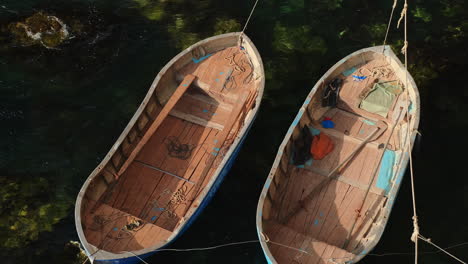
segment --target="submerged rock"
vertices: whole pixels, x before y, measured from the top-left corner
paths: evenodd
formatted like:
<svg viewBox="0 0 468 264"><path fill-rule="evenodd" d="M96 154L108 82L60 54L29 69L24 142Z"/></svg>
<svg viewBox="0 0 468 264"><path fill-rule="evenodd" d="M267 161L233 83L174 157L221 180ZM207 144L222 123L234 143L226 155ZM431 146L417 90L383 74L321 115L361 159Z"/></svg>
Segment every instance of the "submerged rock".
<svg viewBox="0 0 468 264"><path fill-rule="evenodd" d="M55 48L57 47L70 37L70 35L66 24L62 22L59 18L41 12L39 12L27 18L26 18L24 22L18 22L10 23L7 30L12 34L16 43L23 46L27 46L39 44L47 48Z"/></svg>

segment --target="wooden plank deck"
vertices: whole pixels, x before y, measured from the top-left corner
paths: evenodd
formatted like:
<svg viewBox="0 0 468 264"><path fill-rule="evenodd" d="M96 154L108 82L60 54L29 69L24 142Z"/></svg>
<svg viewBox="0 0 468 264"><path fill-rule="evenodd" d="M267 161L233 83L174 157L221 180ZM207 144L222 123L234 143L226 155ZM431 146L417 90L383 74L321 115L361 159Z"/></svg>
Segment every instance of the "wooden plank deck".
<svg viewBox="0 0 468 264"><path fill-rule="evenodd" d="M181 216L177 215L172 211L174 206L190 206L189 201L175 205L173 199L176 193L187 196L200 176L195 173L197 167L205 165L200 161L209 155L210 146L214 145L214 137L218 134L217 130L205 127L173 117L168 117L163 124L164 129L157 131L149 140L135 160L141 162L133 162L127 171L122 175L108 204L123 211L127 212L168 230L173 230ZM174 148L185 148L181 145L185 145L189 153L173 152ZM162 171L156 170L143 164L148 164Z"/></svg>
<svg viewBox="0 0 468 264"><path fill-rule="evenodd" d="M177 70L176 76L181 82L171 99L163 108L157 117L152 117L151 125L144 135L134 135L134 141L139 140L137 145L125 159L116 179L98 202L87 199L83 201L83 224L85 236L89 242L97 247L111 252L132 251L165 242L176 228L189 209L193 206L194 201L212 178L216 169L233 142L234 138L243 125L243 119L252 106L256 96L255 83L250 80L253 69L246 54L237 47L223 49L202 61L190 63ZM120 229L135 218L145 224L133 232ZM112 219L102 222L97 227L95 221L101 219Z"/></svg>
<svg viewBox="0 0 468 264"><path fill-rule="evenodd" d="M148 140L164 121L169 113L174 107L185 92L194 80L196 76L192 75L186 75L186 76L175 91L174 93L166 103L156 118L148 129L135 147L132 151L127 159L119 170L118 175L121 175L128 167L132 163L134 158L136 157Z"/></svg>
<svg viewBox="0 0 468 264"><path fill-rule="evenodd" d="M105 204L100 204L93 213L89 212L85 218L83 224L86 228L87 238L88 242L93 244L102 249L107 251L118 252L125 250L128 251L136 250L151 246L160 241L168 238L171 232L151 224L125 212L119 210ZM140 220L140 226L133 229L126 228L126 226L133 221L137 221ZM93 205L93 201L86 201Z"/></svg>
<svg viewBox="0 0 468 264"><path fill-rule="evenodd" d="M368 76L364 81L354 81L352 76L345 77L340 74L338 77L343 79L344 83L340 91L340 98L336 108L323 108L316 103L308 109L291 136L298 139L302 125L312 126L331 137L335 149L321 160L315 160L300 167L292 165L289 158L291 151L291 141L287 145L280 163L275 173L274 184L270 185L267 197L272 202L265 203L264 211L274 212L263 217L263 230L271 240L293 248L282 247L271 243L267 243L271 253L278 263L330 263L328 259L353 258L354 254L348 253L362 248L368 238L369 230L374 226L376 218L381 214L387 199L385 191L376 186L378 175L374 177L373 173L382 157L384 143L389 140L388 150L400 150L399 127L390 135L395 119L396 108L403 104L401 96L396 99L386 118L360 109L359 105L364 91L371 88L375 81L388 81L397 79L393 71L389 71L383 76L372 76L371 71L376 68L384 69L389 66L380 54L375 60L367 61L358 58L353 62L360 61L354 74ZM377 127L379 121L384 121L388 127L379 137L368 142L347 164L330 177L327 176L336 166L342 163ZM331 129L322 128L319 123L326 117L330 118L336 125ZM311 101L320 102L321 93L318 92ZM317 115L310 116L310 109ZM311 254L303 253L303 249ZM366 198L368 187L369 193Z"/></svg>
<svg viewBox="0 0 468 264"><path fill-rule="evenodd" d="M322 241L315 239L309 235L297 231L287 226L278 223L274 221L266 221L264 229L270 240L269 247L272 254L278 263L299 263L303 264L330 263L326 260L333 258L352 258L354 255L340 248ZM286 245L293 248L300 249L301 251L289 248L282 245ZM275 244L276 243L280 243L281 245Z"/></svg>
<svg viewBox="0 0 468 264"><path fill-rule="evenodd" d="M195 83L210 96L221 102L234 103L241 91L249 89L253 84L252 80L253 72L253 68L247 56L237 47L229 47L214 54L197 64L190 64L178 71L178 76L184 76L191 74L198 77Z"/></svg>
<svg viewBox="0 0 468 264"><path fill-rule="evenodd" d="M377 121L371 118L367 118L336 108L332 108L322 116L331 118L335 125L334 129L324 129L317 127L319 129L325 132L331 133L336 136L347 139L348 138L357 142L361 142L372 133L377 126ZM367 145L372 145L376 147L380 144L385 143L390 135L391 131L390 127L387 127L387 130L380 136L376 139L368 143ZM388 149L395 150L400 149L399 133L395 130L390 140ZM389 123L389 120L385 120Z"/></svg>
<svg viewBox="0 0 468 264"><path fill-rule="evenodd" d="M297 232L301 233L339 248L343 247L347 234L350 230L356 218L358 210L366 191L364 188L357 187L339 180L330 180L324 176L305 169L295 167L291 165L290 171L290 182L283 196L277 204L280 214L277 219L282 220L298 202L301 204L301 209L288 217L284 225ZM364 224L363 219L368 216L375 215L386 198L380 194L376 194L371 192L368 196L356 224L360 231L365 228L360 226ZM364 234L355 229L353 234L360 234L353 236L350 244L353 248L359 246L359 242ZM304 196L312 192L313 194L309 199L304 200Z"/></svg>

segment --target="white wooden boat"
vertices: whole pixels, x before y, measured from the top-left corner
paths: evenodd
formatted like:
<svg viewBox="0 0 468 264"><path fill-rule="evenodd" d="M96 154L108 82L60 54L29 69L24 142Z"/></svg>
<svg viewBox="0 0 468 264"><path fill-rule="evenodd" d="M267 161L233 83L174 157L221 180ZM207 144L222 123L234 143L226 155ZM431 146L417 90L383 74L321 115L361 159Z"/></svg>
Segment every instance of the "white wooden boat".
<svg viewBox="0 0 468 264"><path fill-rule="evenodd" d="M140 106L112 148L87 179L77 197L75 211L76 228L82 244L92 262L107 263L134 263L167 245L184 231L207 204L229 170L254 119L259 108L264 86L264 69L259 53L248 37L239 33L230 33L206 39L195 44L178 54L159 72Z"/></svg>
<svg viewBox="0 0 468 264"><path fill-rule="evenodd" d="M341 60L325 73L310 92L282 142L261 194L257 210L257 228L262 248L269 263L355 263L372 250L379 240L385 227L409 160L407 150L409 141L413 142L419 122L420 106L418 90L413 80L388 45L363 49L353 53ZM309 131L311 135L324 134L333 142L333 150L320 160L309 159L299 165L293 158L297 157L298 143ZM327 88L334 79L341 79L341 84L336 105L326 106L322 105ZM330 119L334 124L334 128L324 128L321 122ZM389 95L384 103L377 101ZM408 91L410 103L405 99ZM408 140L408 125L411 132Z"/></svg>

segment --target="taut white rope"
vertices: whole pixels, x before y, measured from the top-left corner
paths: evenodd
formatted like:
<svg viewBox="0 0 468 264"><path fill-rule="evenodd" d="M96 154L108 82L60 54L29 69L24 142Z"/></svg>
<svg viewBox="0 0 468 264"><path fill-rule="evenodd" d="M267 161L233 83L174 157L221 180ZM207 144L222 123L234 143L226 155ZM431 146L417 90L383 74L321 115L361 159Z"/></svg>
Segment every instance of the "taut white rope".
<svg viewBox="0 0 468 264"><path fill-rule="evenodd" d="M239 39L238 43L240 47L242 40L242 35L244 34L244 30L245 31L250 20L257 5L258 4L258 0L256 0L254 5L245 24L244 25L244 26L242 30L240 36L239 34Z"/></svg>

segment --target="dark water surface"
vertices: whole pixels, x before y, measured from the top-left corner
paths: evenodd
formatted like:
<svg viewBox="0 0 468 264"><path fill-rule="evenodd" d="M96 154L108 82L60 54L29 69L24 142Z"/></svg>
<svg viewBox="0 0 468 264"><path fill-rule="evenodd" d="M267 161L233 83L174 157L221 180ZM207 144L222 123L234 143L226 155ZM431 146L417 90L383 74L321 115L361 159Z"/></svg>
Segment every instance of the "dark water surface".
<svg viewBox="0 0 468 264"><path fill-rule="evenodd" d="M253 1L177 0L172 1L140 0L46 0L0 0L0 253L3 263L81 263L73 249L64 245L71 240L78 240L73 219L74 200L83 182L113 144L137 108L158 71L183 48L199 40L219 33L240 30L252 6ZM194 225L170 247L175 248L203 247L232 242L257 239L255 224L257 200L279 145L304 98L319 77L339 59L358 49L382 43L388 18L393 1L338 0L284 1L261 1L246 32L258 48L263 58L267 78L264 98L259 115L234 166L211 203ZM420 88L422 108L421 128L422 138L414 151L418 210L422 234L430 237L442 247L468 241L466 150L468 117L468 89L465 78L466 72L468 21L468 4L465 0L410 1L409 32L409 54L410 70ZM39 11L57 16L68 25L74 37L55 49L47 49L39 45L24 47L19 46L6 31L9 23L21 21ZM412 213L409 175L406 175L387 228L374 253L413 252L413 245L409 238L412 232ZM148 263L266 263L258 243L207 251L160 253L148 259ZM412 263L412 255L368 256L360 263ZM421 263L455 263L441 254L423 254ZM397 50L402 47L403 32L392 27L390 43ZM451 249L453 253L467 260L467 246ZM421 251L434 250L421 242Z"/></svg>

